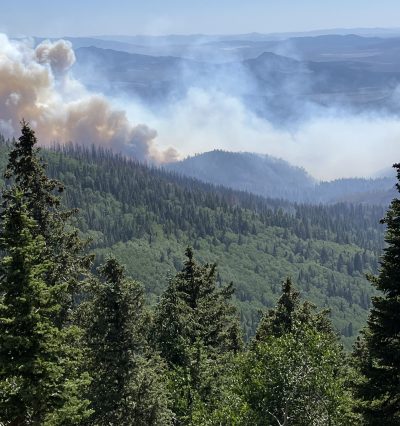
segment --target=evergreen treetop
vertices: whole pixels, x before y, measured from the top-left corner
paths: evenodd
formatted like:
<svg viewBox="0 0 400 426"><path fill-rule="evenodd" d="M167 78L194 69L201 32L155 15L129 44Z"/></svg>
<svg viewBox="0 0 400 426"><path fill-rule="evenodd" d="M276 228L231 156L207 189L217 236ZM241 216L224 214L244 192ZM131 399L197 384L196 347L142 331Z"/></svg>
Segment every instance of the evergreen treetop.
<svg viewBox="0 0 400 426"><path fill-rule="evenodd" d="M62 207L60 195L64 190L64 186L57 180L49 178L46 174L45 165L40 158L40 150L37 146L37 140L34 132L27 122L22 121L21 135L18 139L13 141L5 174L8 185L2 194L3 202L3 209L6 209L13 196L14 187L18 189L26 206L28 215L35 221L36 225L32 231L35 235L39 235L45 240L45 247L43 253L44 257L52 260L52 266L47 272L46 280L51 285L56 285L60 282L64 282L68 289L64 294L65 298L59 319L59 325L68 320L68 312L72 306L79 282L83 276L87 274L93 259L92 255L84 253L86 242L80 238L77 230L71 226L71 219L76 212L72 210L67 210Z"/></svg>
<svg viewBox="0 0 400 426"><path fill-rule="evenodd" d="M7 167L5 173L5 178L9 180L13 179L15 183L23 193L23 194L33 218L37 223L39 227L39 231L47 240L52 238L52 232L54 229L54 220L56 215L60 214L60 198L55 193L63 193L64 187L58 180L48 178L45 172L45 166L39 156L40 150L37 146L37 140L34 132L27 122L21 121L21 136L13 142L13 148L10 152ZM6 190L3 197L7 201L8 193Z"/></svg>
<svg viewBox="0 0 400 426"><path fill-rule="evenodd" d="M0 266L0 423L20 425L31 424L56 425L75 425L87 418L91 413L85 393L90 380L89 376L83 369L82 330L71 322L71 309L73 305L75 290L80 284L91 258L81 253L83 245L75 230L69 228L69 214L62 211L59 197L53 193L59 189L57 182L46 177L43 164L39 160L34 133L26 123L22 122L22 136L14 144L10 154L6 175L9 184L2 194L3 201L0 219L0 250L3 255Z"/></svg>
<svg viewBox="0 0 400 426"><path fill-rule="evenodd" d="M171 424L172 412L167 408L168 400L163 380L165 374L163 361L156 355L150 353L146 338L149 317L146 312L142 287L139 283L126 277L124 269L115 258L110 257L99 269L100 280L95 280L92 287L91 299L84 302L80 309L86 331L86 339L88 347L88 368L93 377L89 395L94 413L90 420L90 424L101 426L113 425L162 426Z"/></svg>
<svg viewBox="0 0 400 426"><path fill-rule="evenodd" d="M186 258L183 269L171 280L159 305L156 310L155 325L155 333L158 347L163 357L171 364L184 365L185 361L185 349L199 340L212 353L219 354L232 351L238 351L241 347L241 340L236 311L230 300L234 291L232 284L218 288L216 281L216 264L209 264L199 265L194 259L193 250L189 247L185 251Z"/></svg>
<svg viewBox="0 0 400 426"><path fill-rule="evenodd" d="M207 263L202 265L195 262L192 248L186 248L186 258L183 269L171 279L155 313L153 338L155 347L169 366L170 386L174 411L181 424L193 424L195 417L204 411L212 411L219 403L221 397L221 382L224 372L228 370L235 354L241 347L241 339L236 311L230 301L233 291L232 285L218 287L216 280L216 265Z"/></svg>
<svg viewBox="0 0 400 426"><path fill-rule="evenodd" d="M378 276L369 278L373 285L379 290L380 294L374 297L372 301L372 307L366 328L363 333L363 339L358 341L355 349L363 379L358 386L358 395L360 399L360 409L364 416L367 424L374 425L382 424L391 425L400 425L400 198L394 198L384 218L381 222L386 225L385 241L387 245L380 263L381 267ZM397 189L400 193L400 164L393 165L397 170Z"/></svg>
<svg viewBox="0 0 400 426"><path fill-rule="evenodd" d="M266 312L261 320L256 333L255 341L263 341L269 336L274 336L278 337L296 330L298 323L310 326L316 330L325 333L335 339L337 339L328 317L329 311L325 310L318 312L316 310L316 306L307 301L301 303L300 293L294 289L291 279L287 278L282 284L282 293L277 303L275 308L271 309Z"/></svg>

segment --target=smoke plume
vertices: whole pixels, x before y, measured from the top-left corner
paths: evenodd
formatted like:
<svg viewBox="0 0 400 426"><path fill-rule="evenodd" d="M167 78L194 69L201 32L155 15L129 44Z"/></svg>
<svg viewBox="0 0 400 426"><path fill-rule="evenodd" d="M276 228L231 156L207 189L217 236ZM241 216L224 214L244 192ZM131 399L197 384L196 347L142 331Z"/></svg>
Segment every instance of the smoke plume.
<svg viewBox="0 0 400 426"><path fill-rule="evenodd" d="M21 118L27 119L36 131L41 144L63 143L71 141L83 145L94 144L130 155L140 160L160 162L173 160L177 155L176 151L170 148L160 152L156 143L157 132L144 124L132 125L125 112L114 107L106 97L88 92L81 83L69 75L69 70L75 61L75 56L70 42L62 40L55 42L46 41L34 48L26 42L12 41L0 33L0 133L9 137L18 135Z"/></svg>
<svg viewBox="0 0 400 426"><path fill-rule="evenodd" d="M391 165L400 160L400 121L397 116L381 115L377 112L356 114L346 110L330 109L320 109L316 106L309 106L315 113L292 129L277 127L270 121L251 112L239 98L219 91L211 91L193 87L189 90L185 98L174 104L161 114L144 113L142 108L133 109L132 116L140 117L157 129L159 143L166 146L173 144L183 156L215 149L254 152L278 157L304 168L317 179L326 180L348 177L371 177L381 169L390 169ZM304 102L303 109L308 107Z"/></svg>
<svg viewBox="0 0 400 426"><path fill-rule="evenodd" d="M174 70L174 84L181 95L166 99L161 97L155 104L141 102L131 93L117 93L111 83L106 87L108 78L101 78L102 69L88 69L88 85L93 79L103 85L107 96L90 92L70 71L76 59L69 41L43 42L34 48L26 42L11 41L0 33L0 133L9 136L18 136L21 118L28 120L35 129L42 144L73 142L84 145L94 144L133 156L139 160L159 163L172 161L180 157L218 148L233 151L248 151L277 156L306 169L316 178L327 180L343 177L367 177L382 169L386 169L400 159L400 121L398 116L380 111L355 112L344 106L323 106L303 97L309 83L306 79L309 73L303 73L303 79L291 78L286 86L280 89L280 98L293 105L298 116L292 121L290 116L281 126L274 118L276 112L273 105L264 104L254 109L255 98L269 97L276 90L273 80L260 89L247 69L239 65L205 68L212 71L204 72L195 67ZM399 91L394 91L393 100L399 105Z"/></svg>

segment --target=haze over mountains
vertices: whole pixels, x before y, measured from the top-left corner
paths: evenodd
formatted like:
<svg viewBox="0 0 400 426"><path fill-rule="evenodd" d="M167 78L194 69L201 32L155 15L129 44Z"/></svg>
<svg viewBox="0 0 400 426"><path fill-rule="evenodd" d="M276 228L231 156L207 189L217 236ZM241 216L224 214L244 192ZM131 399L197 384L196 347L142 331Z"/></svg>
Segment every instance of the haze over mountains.
<svg viewBox="0 0 400 426"><path fill-rule="evenodd" d="M42 65L50 64L51 100L57 99L74 109L74 105L87 103L87 94L100 94L104 111L86 119L85 126L73 114L73 129L67 132L49 131L48 135L56 134L56 142L99 143L129 153L144 161L170 162L175 158L218 149L240 152L257 152L286 160L305 169L319 180L375 176L380 170L389 168L399 153L400 124L398 118L400 71L400 32L396 30L358 29L354 30L332 30L298 34L250 34L219 36L204 35L71 37L64 37L72 44L74 57L61 74L53 69L56 63L44 58ZM35 122L44 122L51 114L43 112L50 104L37 95L44 116ZM9 129L17 127L5 120L1 127L9 137ZM14 93L5 94L5 105L12 105ZM95 121L94 131L84 128ZM36 38L33 46L39 46L43 39ZM47 134L43 143L53 143ZM78 85L84 86L86 91L75 90ZM117 111L119 120L112 118Z"/></svg>
<svg viewBox="0 0 400 426"><path fill-rule="evenodd" d="M297 109L300 103L314 103L321 107L334 107L351 108L357 111L375 111L397 113L398 101L397 87L400 81L400 38L361 37L356 35L327 35L314 37L300 37L284 40L260 41L256 39L207 41L197 44L164 44L160 41L154 44L135 45L124 42L93 39L70 39L76 49L77 61L74 70L79 79L98 90L105 87L110 91L123 91L126 96L138 95L144 102L157 97L159 101L173 95L182 95L190 86L210 87L232 93L239 93L248 107L274 122L280 121L287 125L289 120L304 118L304 112ZM245 87L232 87L241 82ZM97 72L88 73L88 68Z"/></svg>
<svg viewBox="0 0 400 426"><path fill-rule="evenodd" d="M90 88L123 99L123 105L129 109L133 99L146 107L146 112L141 116L158 131L160 140L166 139L185 155L220 148L225 150L266 152L306 168L319 178L326 179L355 176L373 176L378 170L392 166L386 159L380 161L380 168L373 165L384 152L398 152L394 141L400 133L397 129L399 98L398 86L400 81L400 37L394 32L358 30L363 36L355 34L335 34L291 35L287 36L253 34L225 36L108 37L104 39L70 39L76 48L77 61L73 69L74 74ZM225 119L232 122L232 131L225 129ZM134 116L141 115L143 108L134 108ZM309 161L318 151L321 157L316 161ZM379 146L383 149L377 155L370 153ZM366 166L360 167L356 158Z"/></svg>
<svg viewBox="0 0 400 426"><path fill-rule="evenodd" d="M314 115L322 115L324 110L334 109L359 114L398 115L397 87L400 81L400 39L395 32L389 34L379 30L357 31L362 34L337 34L321 33L307 34L271 35L253 34L225 36L208 36L122 37L112 36L93 39L70 39L76 48L77 62L73 69L79 79L95 90L103 90L108 94L123 93L124 97L134 97L146 104L167 105L185 97L194 86L205 91L214 90L235 95L253 113L281 128L294 128ZM168 169L208 182L251 192L264 196L282 198L303 202L325 202L348 201L387 204L393 195L392 174L389 170L378 180L348 179L320 183L301 168L293 167L281 160L249 153L234 154L229 152L215 151L166 165Z"/></svg>
<svg viewBox="0 0 400 426"><path fill-rule="evenodd" d="M388 205L396 193L393 183L394 176L382 177L374 179L362 179L358 178L333 180L329 182L319 182L308 174L304 169L292 165L280 159L249 153L233 153L221 151L213 151L194 156L181 161L167 164L165 168L172 171L207 182L249 192L269 198L276 198L305 203L324 203L347 202L371 204Z"/></svg>

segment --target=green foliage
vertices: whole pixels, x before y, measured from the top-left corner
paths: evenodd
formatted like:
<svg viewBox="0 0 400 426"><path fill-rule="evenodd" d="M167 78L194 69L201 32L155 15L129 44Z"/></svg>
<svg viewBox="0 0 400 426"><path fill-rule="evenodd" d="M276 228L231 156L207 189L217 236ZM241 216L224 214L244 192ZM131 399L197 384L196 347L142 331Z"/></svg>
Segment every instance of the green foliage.
<svg viewBox="0 0 400 426"><path fill-rule="evenodd" d="M141 425L146 426L171 424L171 413L167 408L168 401L163 380L164 371L162 361L155 356L150 356L145 337L146 326L145 321L149 319L145 311L142 287L136 282L126 278L122 266L113 258L109 258L99 271L102 282L95 281L92 287L92 298L81 305L80 315L85 326L88 349L88 368L93 378L89 394L94 414L90 420L91 425Z"/></svg>
<svg viewBox="0 0 400 426"><path fill-rule="evenodd" d="M8 204L2 218L3 230L0 241L0 248L7 254L3 257L0 267L0 421L12 424L72 425L90 415L87 399L81 398L90 381L87 373L80 373L82 354L77 344L82 336L80 330L71 324L60 329L57 325L57 319L63 309L62 302L65 298L66 284L62 282L49 286L46 278L54 263L46 258L45 242L42 236L35 236L36 222L29 217L20 192L15 191L14 198L9 192Z"/></svg>
<svg viewBox="0 0 400 426"><path fill-rule="evenodd" d="M243 364L243 375L240 383L243 398L249 408L248 418L252 420L248 424L261 425L343 425L355 424L351 411L352 406L350 393L344 390L346 379L346 373L343 367L343 353L339 345L324 334L310 327L295 323L293 330L278 337L271 335L260 342L245 356Z"/></svg>
<svg viewBox="0 0 400 426"><path fill-rule="evenodd" d="M219 400L220 377L224 367L241 347L241 341L236 312L230 301L233 291L232 286L217 287L215 264L198 265L194 260L192 249L187 247L184 268L169 283L168 287L156 308L153 333L155 346L170 367L170 384L173 400L173 410L183 424L191 424L199 411L212 410Z"/></svg>
<svg viewBox="0 0 400 426"><path fill-rule="evenodd" d="M127 268L127 272L145 285L147 296L153 304L164 290L168 274L173 274L181 269L181 252L189 245L194 247L200 260L204 262L219 262L218 281L228 283L233 281L236 289L233 301L239 309L246 338L254 335L259 319L258 311L274 306L279 292L278 282L291 275L296 281L302 294L317 306L330 308L332 320L347 347L351 346L359 330L365 323L373 292L364 274L377 272L377 259L383 246L383 230L378 223L384 212L383 207L343 204L324 206L297 205L277 200L268 200L245 193L205 184L138 164L131 160L100 150L68 147L58 152L41 151L47 162L50 175L62 180L66 186L64 200L69 207L79 207L81 213L75 222L82 232L93 241L91 246L99 256L98 264L111 251ZM8 146L2 145L0 151L6 153Z"/></svg>
<svg viewBox="0 0 400 426"><path fill-rule="evenodd" d="M33 131L23 122L22 136L16 141L10 154L6 174L6 178L12 178L12 184L3 191L3 208L1 214L0 249L3 255L0 264L0 422L9 424L75 425L90 415L89 402L83 396L90 381L88 374L82 371L83 354L80 348L81 330L68 320L73 298L73 289L77 286L84 265L89 259L78 254L82 246L76 232L65 232L67 215L59 210L59 198L52 194L57 188L57 182L47 179L34 147L36 141Z"/></svg>
<svg viewBox="0 0 400 426"><path fill-rule="evenodd" d="M351 393L345 390L348 380L349 370L345 367L343 350L334 333L325 312L314 312L314 308L307 302L300 303L299 294L292 287L291 281L288 279L283 283L282 294L275 308L268 311L263 318L248 352L242 356L239 372L239 379L236 383L236 394L240 396L242 404L233 405L233 415L237 420L237 424L256 425L340 425L357 424L357 419L352 413L352 402Z"/></svg>
<svg viewBox="0 0 400 426"><path fill-rule="evenodd" d="M372 307L367 326L363 333L363 339L357 342L355 353L363 378L358 384L357 388L360 401L360 411L364 414L365 424L376 425L380 424L391 425L398 425L400 421L400 261L400 199L396 198L392 202L383 221L387 227L385 238L387 246L384 250L379 276L369 278L379 291L379 295L373 298ZM400 192L400 164L395 164L398 179L397 188Z"/></svg>

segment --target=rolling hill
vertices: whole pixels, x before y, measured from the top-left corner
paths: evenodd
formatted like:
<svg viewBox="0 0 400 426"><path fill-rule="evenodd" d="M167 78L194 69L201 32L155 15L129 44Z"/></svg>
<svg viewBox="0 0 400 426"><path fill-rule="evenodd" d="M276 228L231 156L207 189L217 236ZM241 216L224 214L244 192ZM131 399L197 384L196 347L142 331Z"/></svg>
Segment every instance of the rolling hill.
<svg viewBox="0 0 400 426"><path fill-rule="evenodd" d="M210 183L245 191L266 197L283 199L297 202L322 203L349 202L388 205L395 194L392 177L383 177L372 179L353 178L349 179L340 179L328 182L318 182L309 175L304 169L290 165L285 161L268 156L250 153L235 153L216 150L190 157L178 162L170 163L164 166L169 170Z"/></svg>
<svg viewBox="0 0 400 426"><path fill-rule="evenodd" d="M168 49L158 55L146 55L91 46L76 48L77 62L74 67L74 74L88 87L107 94L118 95L127 97L138 96L145 102L169 103L171 96L184 96L191 87L198 87L208 90L216 90L238 97L244 101L249 109L277 123L293 121L296 117L301 118L306 111L298 105L313 103L322 107L350 108L357 112L376 110L397 113L396 89L400 81L400 67L395 64L398 54L390 62L386 50L370 58L370 61L360 60L346 53L351 48L351 44L345 49L342 45L343 54L326 60L314 60L293 58L274 53L274 48L266 46L257 56L241 60L235 59L222 63L215 63L211 60L217 53L210 52L209 59L196 60L169 54ZM301 47L306 43L301 37ZM312 38L313 45L317 42Z"/></svg>
<svg viewBox="0 0 400 426"><path fill-rule="evenodd" d="M332 320L348 346L352 343L360 327L364 326L370 303L371 287L365 278L365 272L377 272L379 256L383 247L383 226L378 223L385 209L379 206L340 204L315 206L262 198L248 193L218 187L172 173L145 166L117 155L100 150L69 147L57 152L43 151L50 175L60 179L66 184L65 203L81 210L75 222L85 236L91 238L91 249L97 253L97 262L102 261L107 254L114 253L127 267L129 274L144 283L149 301L156 301L165 287L169 277L181 268L184 250L187 245L193 245L199 260L218 263L219 283L233 282L236 289L235 302L239 308L243 327L247 336L253 335L261 310L273 306L280 292L280 282L290 275L305 297L321 307L330 307ZM3 142L0 147L0 167L4 168L8 146Z"/></svg>

